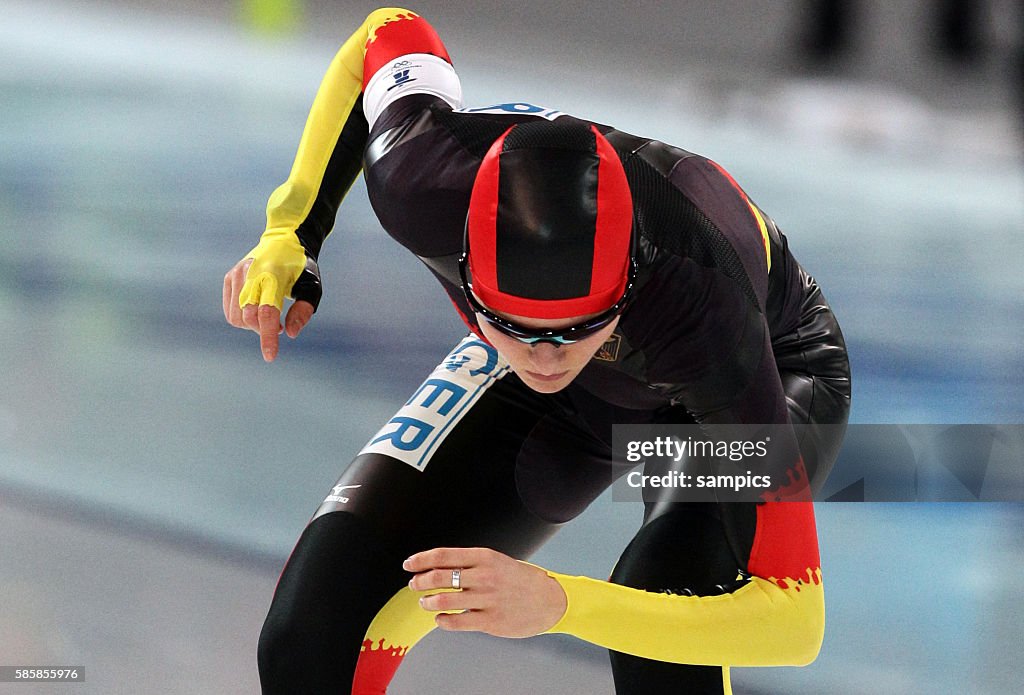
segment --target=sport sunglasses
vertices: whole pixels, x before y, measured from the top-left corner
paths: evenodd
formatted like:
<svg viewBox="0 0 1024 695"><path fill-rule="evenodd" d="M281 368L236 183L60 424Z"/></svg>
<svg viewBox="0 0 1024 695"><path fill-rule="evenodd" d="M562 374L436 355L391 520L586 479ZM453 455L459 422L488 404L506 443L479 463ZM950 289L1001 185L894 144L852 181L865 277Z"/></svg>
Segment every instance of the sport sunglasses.
<svg viewBox="0 0 1024 695"><path fill-rule="evenodd" d="M472 292L472 284L468 277L468 267L469 251L467 234L464 245L464 251L459 261L459 270L464 294L472 310L498 331L525 344L531 345L541 342L549 342L557 346L573 344L594 334L609 325L626 307L632 298L637 268L635 258L631 255L627 283L622 296L612 307L595 317L570 327L555 329L536 329L523 326L497 315L482 305Z"/></svg>

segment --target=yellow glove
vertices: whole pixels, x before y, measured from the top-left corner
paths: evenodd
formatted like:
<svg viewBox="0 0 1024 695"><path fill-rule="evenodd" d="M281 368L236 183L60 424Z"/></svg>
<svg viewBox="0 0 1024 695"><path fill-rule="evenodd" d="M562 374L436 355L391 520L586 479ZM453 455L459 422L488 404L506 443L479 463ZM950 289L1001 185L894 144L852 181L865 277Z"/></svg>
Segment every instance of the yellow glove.
<svg viewBox="0 0 1024 695"><path fill-rule="evenodd" d="M315 262L306 256L305 251L292 231L269 230L262 235L260 243L244 257L252 259L239 298L239 306L254 305L272 305L281 311L285 295L309 301L315 308L319 302L321 291L318 269Z"/></svg>

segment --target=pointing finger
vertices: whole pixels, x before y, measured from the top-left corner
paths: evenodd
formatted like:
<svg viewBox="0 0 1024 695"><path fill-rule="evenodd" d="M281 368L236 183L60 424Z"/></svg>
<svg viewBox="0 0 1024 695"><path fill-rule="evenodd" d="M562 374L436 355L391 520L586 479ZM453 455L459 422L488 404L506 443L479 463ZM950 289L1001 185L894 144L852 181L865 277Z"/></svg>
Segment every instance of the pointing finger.
<svg viewBox="0 0 1024 695"><path fill-rule="evenodd" d="M279 335L282 329L280 322L280 310L271 305L260 305L257 310L258 326L262 354L265 361L270 362L276 358L279 345Z"/></svg>

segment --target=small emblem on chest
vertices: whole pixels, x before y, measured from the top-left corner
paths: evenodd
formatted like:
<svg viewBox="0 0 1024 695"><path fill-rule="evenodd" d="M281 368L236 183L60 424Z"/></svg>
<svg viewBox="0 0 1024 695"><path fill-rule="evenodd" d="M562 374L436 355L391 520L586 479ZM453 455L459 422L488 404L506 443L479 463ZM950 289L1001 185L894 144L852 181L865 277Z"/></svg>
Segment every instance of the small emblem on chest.
<svg viewBox="0 0 1024 695"><path fill-rule="evenodd" d="M612 362L617 361L622 339L620 335L613 333L596 352L593 359L598 360Z"/></svg>

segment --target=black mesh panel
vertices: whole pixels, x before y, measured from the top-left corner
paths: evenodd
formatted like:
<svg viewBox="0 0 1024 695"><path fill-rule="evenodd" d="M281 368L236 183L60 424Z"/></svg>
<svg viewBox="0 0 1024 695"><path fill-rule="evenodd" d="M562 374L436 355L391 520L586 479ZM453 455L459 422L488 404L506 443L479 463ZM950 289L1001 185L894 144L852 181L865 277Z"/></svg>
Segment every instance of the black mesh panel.
<svg viewBox="0 0 1024 695"><path fill-rule="evenodd" d="M511 123L454 113L450 110L436 105L431 107L432 112L436 120L444 126L468 152L482 159L496 139L510 127Z"/></svg>
<svg viewBox="0 0 1024 695"><path fill-rule="evenodd" d="M537 148L566 150L589 153L596 152L595 136L588 126L578 121L563 119L554 121L540 120L520 124L509 134L504 143L503 150L507 152L512 150Z"/></svg>
<svg viewBox="0 0 1024 695"><path fill-rule="evenodd" d="M648 241L670 253L689 257L704 267L716 267L737 283L754 306L760 307L754 289L741 260L729 242L713 222L691 201L649 164L636 155L625 161L625 169L633 192L636 223L640 232Z"/></svg>

